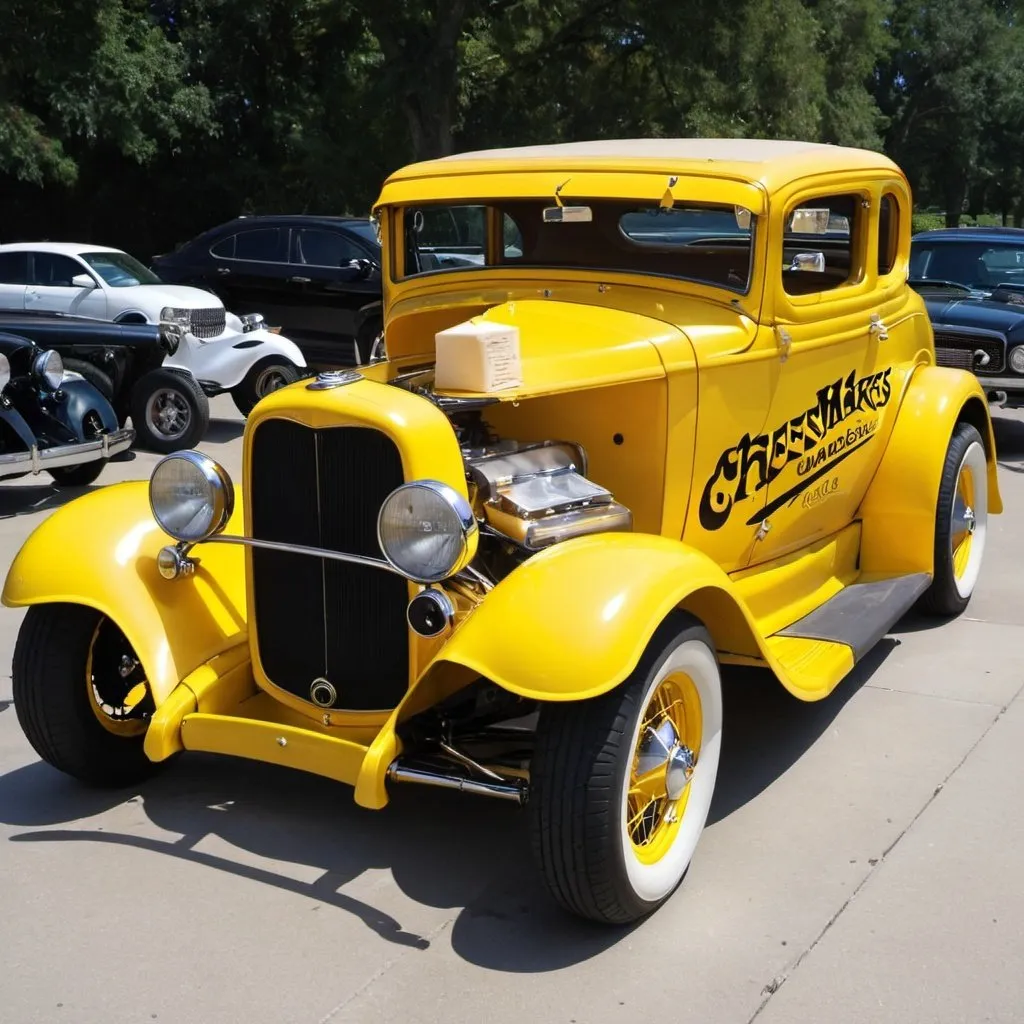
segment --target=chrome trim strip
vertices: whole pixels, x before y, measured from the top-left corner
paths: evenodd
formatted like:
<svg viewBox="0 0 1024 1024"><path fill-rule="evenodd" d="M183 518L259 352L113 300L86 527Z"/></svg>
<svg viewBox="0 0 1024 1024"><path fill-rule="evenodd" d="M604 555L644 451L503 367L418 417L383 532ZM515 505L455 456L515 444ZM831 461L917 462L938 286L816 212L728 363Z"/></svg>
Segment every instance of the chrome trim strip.
<svg viewBox="0 0 1024 1024"><path fill-rule="evenodd" d="M987 337L997 340L1006 345L1007 341L1004 333L984 328L938 323L932 323L933 334L940 333L961 334L967 336Z"/></svg>
<svg viewBox="0 0 1024 1024"><path fill-rule="evenodd" d="M0 477L11 475L10 470L14 473L25 472L36 474L49 469L78 465L107 458L129 448L135 436L133 428L121 428L98 440L43 449L34 445L27 451L0 455Z"/></svg>
<svg viewBox="0 0 1024 1024"><path fill-rule="evenodd" d="M390 572L406 579L405 575L385 561L331 550L315 548L287 543L261 540L246 537L218 534L197 542L194 546L212 543L229 543L310 556L361 565Z"/></svg>
<svg viewBox="0 0 1024 1024"><path fill-rule="evenodd" d="M1019 389L1024 388L1024 375L1016 377L987 377L974 371L974 373L979 383L983 388L996 389Z"/></svg>

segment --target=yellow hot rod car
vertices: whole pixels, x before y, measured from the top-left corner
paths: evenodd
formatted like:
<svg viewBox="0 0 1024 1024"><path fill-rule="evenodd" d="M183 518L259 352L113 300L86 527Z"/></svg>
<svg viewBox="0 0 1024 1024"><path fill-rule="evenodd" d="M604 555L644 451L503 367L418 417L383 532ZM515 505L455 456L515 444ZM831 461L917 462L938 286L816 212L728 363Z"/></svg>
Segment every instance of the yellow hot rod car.
<svg viewBox="0 0 1024 1024"><path fill-rule="evenodd" d="M41 758L90 784L130 784L182 750L217 752L285 765L352 784L359 805L382 809L394 784L438 785L524 804L538 866L554 897L571 912L608 923L632 922L660 905L680 883L702 832L715 786L723 724L720 665L760 666L800 701L822 700L912 606L942 618L963 610L977 581L989 514L1001 511L987 398L970 372L937 367L924 303L907 284L912 199L902 171L879 153L797 142L689 139L582 143L475 153L409 166L388 178L374 210L383 246L384 330L369 364L295 383L261 400L245 424L243 476L237 490L222 467L197 451L168 455L146 481L111 486L72 502L40 525L13 562L2 597L7 606L28 606L15 651L12 683L19 722Z"/></svg>

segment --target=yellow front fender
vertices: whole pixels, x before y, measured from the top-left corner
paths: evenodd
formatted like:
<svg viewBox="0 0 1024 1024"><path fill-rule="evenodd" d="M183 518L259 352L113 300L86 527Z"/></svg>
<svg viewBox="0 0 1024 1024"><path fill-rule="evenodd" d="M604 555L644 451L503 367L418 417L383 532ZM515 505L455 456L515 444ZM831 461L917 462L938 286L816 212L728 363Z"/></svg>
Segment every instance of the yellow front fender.
<svg viewBox="0 0 1024 1024"><path fill-rule="evenodd" d="M901 404L892 435L858 514L863 524L860 570L865 574L897 574L933 571L936 504L949 440L958 422L966 421L978 428L985 445L988 468L988 511L997 515L1003 508L998 484L995 440L986 397L976 377L967 371L922 364L914 371Z"/></svg>
<svg viewBox="0 0 1024 1024"><path fill-rule="evenodd" d="M461 625L427 671L444 662L459 665L525 698L553 701L579 700L599 695L619 685L632 671L659 623L676 607L688 607L688 597L699 597L692 609L698 616L717 597L716 614L706 623L718 648L756 656L762 646L750 616L736 597L728 576L704 554L677 541L653 534L612 533L565 542L531 558L497 585Z"/></svg>
<svg viewBox="0 0 1024 1024"><path fill-rule="evenodd" d="M148 481L114 484L77 499L52 514L34 530L13 561L3 589L2 604L13 608L50 603L72 603L92 607L118 623L144 667L156 705L160 706L181 679L225 650L246 642L244 550L238 545L204 545L194 577L168 581L160 576L155 561L159 549L172 541L156 525L148 504ZM241 532L242 506L238 501L226 532Z"/></svg>

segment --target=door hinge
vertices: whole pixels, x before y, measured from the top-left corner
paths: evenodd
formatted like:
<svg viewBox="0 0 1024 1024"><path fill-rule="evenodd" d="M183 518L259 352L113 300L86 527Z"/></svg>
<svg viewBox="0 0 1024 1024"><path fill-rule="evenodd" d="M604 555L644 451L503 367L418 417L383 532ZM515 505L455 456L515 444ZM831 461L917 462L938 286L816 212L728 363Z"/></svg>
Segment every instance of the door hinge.
<svg viewBox="0 0 1024 1024"><path fill-rule="evenodd" d="M756 542L763 540L771 529L771 525L769 520L766 518L761 521L758 527L755 537Z"/></svg>
<svg viewBox="0 0 1024 1024"><path fill-rule="evenodd" d="M888 339L888 329L878 313L872 313L869 328L869 334L877 334L879 341L884 341Z"/></svg>
<svg viewBox="0 0 1024 1024"><path fill-rule="evenodd" d="M785 362L789 356L792 343L792 339L790 334L785 328L777 327L776 333L781 362Z"/></svg>

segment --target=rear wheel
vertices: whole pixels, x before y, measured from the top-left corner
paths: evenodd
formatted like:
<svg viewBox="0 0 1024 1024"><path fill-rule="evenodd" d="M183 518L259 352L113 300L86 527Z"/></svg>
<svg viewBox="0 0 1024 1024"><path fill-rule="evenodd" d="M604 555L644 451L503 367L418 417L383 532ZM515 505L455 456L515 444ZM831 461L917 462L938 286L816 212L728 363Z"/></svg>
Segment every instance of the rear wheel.
<svg viewBox="0 0 1024 1024"><path fill-rule="evenodd" d="M285 359L277 357L268 357L255 364L246 375L242 382L231 391L232 399L241 414L246 417L261 399L272 392L293 382L299 378L299 370L294 364Z"/></svg>
<svg viewBox="0 0 1024 1024"><path fill-rule="evenodd" d="M607 923L625 924L651 913L671 895L685 874L706 821L717 774L722 728L722 702L719 670L711 639L704 627L692 617L676 612L658 629L633 673L617 689L590 701L544 705L541 712L531 773L530 814L533 852L549 889L561 906L578 915Z"/></svg>
<svg viewBox="0 0 1024 1024"><path fill-rule="evenodd" d="M145 373L137 382L131 395L131 415L139 446L163 454L195 447L205 435L210 419L209 401L192 375L161 367Z"/></svg>
<svg viewBox="0 0 1024 1024"><path fill-rule="evenodd" d="M956 427L950 440L942 474L936 512L933 582L920 598L919 607L924 613L945 617L960 614L968 604L978 579L986 541L988 502L988 465L981 435L973 425L961 422Z"/></svg>
<svg viewBox="0 0 1024 1024"><path fill-rule="evenodd" d="M15 710L22 729L37 754L50 765L86 783L103 786L124 786L151 775L159 766L147 758L142 747L154 702L142 667L123 633L112 620L89 608L66 603L30 607L20 629L13 658L12 681Z"/></svg>

